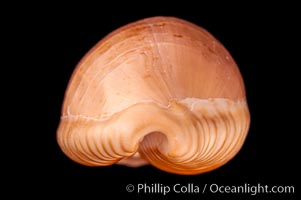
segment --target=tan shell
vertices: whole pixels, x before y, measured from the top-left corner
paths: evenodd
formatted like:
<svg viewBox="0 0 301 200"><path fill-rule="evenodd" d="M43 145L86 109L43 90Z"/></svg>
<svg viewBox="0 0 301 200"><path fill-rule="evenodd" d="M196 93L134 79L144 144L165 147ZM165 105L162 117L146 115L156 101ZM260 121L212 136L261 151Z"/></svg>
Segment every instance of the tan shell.
<svg viewBox="0 0 301 200"><path fill-rule="evenodd" d="M205 30L189 22L180 19L169 17L154 17L141 20L127 25L111 33L90 50L77 66L68 86L62 110L62 115L57 134L58 143L65 154L78 163L91 166L104 166L116 163L132 166L140 166L149 163L162 170L173 173L182 174L198 174L218 168L235 156L242 146L249 128L250 118L245 96L244 84L237 66L227 50L211 35Z"/></svg>

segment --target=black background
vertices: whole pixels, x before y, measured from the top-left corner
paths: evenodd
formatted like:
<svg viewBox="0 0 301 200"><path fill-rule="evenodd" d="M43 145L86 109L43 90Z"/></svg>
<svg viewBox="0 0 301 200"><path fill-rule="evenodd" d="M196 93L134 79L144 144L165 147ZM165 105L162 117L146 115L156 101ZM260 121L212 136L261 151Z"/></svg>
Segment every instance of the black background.
<svg viewBox="0 0 301 200"><path fill-rule="evenodd" d="M298 167L297 161L300 157L297 147L298 145L296 137L300 132L298 128L300 107L297 98L299 77L296 71L300 64L296 61L298 49L296 28L298 25L297 14L294 10L294 6L284 5L225 5L217 4L212 5L175 3L166 6L149 2L130 5L120 5L117 1L115 5L39 5L29 10L22 10L13 22L8 23L16 29L12 34L15 44L14 51L23 64L18 66L15 79L23 81L18 87L17 101L22 99L23 104L19 106L24 110L22 123L11 128L17 133L12 135L22 147L11 159L18 162L14 166L16 176L11 185L18 188L31 187L23 194L36 195L40 194L59 196L64 194L70 196L84 195L93 196L97 199L108 199L103 195L121 195L125 198L134 199L143 199L150 195L125 192L125 185L130 184L147 183L145 184L159 183L171 186L177 183L184 185L190 183L201 186L205 184L238 185L246 184L293 185L297 193L299 189L297 185ZM72 72L79 61L89 49L107 34L125 24L144 18L158 15L179 17L192 22L206 29L218 39L229 51L237 63L244 79L251 116L251 127L244 146L235 158L221 168L208 173L192 176L183 176L166 173L149 166L134 169L116 165L107 167L94 168L82 166L68 159L60 150L56 142L56 131L60 118L60 112L65 90ZM286 199L295 198L297 194L276 194L265 195L211 194L174 194L176 199L222 199L226 197L237 199ZM155 194L154 199L164 199L172 197Z"/></svg>

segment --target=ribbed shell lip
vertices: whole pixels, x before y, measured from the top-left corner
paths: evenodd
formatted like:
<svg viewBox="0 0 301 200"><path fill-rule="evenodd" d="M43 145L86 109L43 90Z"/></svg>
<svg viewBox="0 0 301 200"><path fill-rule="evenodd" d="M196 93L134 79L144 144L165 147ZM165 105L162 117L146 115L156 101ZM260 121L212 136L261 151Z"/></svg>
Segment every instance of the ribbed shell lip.
<svg viewBox="0 0 301 200"><path fill-rule="evenodd" d="M101 166L110 165L116 163L135 167L144 165L149 163L158 168L165 171L178 174L197 174L209 171L221 166L233 158L242 146L246 137L248 130L250 121L250 117L246 100L236 101L225 99L212 99L208 100L200 99L191 98L176 102L172 102L170 106L164 107L152 102L145 102L135 105L104 120L87 119L86 117L70 115L63 118L58 131L58 140L61 147L66 154L75 161L90 166ZM67 136L68 140L62 138Z"/></svg>

